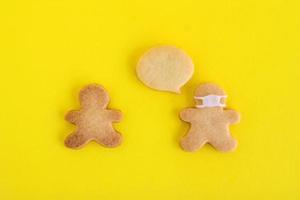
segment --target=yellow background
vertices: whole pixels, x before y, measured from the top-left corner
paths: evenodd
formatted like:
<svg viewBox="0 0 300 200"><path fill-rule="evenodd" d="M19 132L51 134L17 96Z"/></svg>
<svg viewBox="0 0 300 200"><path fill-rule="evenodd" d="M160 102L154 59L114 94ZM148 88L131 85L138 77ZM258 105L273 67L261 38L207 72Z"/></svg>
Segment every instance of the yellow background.
<svg viewBox="0 0 300 200"><path fill-rule="evenodd" d="M187 0L115 1L87 0L83 1L65 0L1 1L0 6L0 89L1 93L0 104L0 199L169 199L173 200L228 199L300 199L300 105L300 3L296 0L260 0L238 1L230 0L208 1ZM208 81L221 85L229 93L228 106L241 112L242 120L240 124L231 127L232 134L239 142L238 149L232 153L219 153L208 145L196 153L186 153L179 148L178 139L188 130L188 124L180 121L177 114L184 107L193 106L193 91L197 84ZM76 151L65 148L63 144L64 138L76 128L64 120L64 113L79 106L77 95L81 87L92 82L100 83L108 90L111 97L110 107L123 110L124 120L115 126L124 135L124 142L119 148L107 149L91 142L84 149ZM191 55L195 64L194 77L183 87L181 95L155 91L145 87L135 76L135 65L138 58L147 48L159 44L171 44L182 48Z"/></svg>

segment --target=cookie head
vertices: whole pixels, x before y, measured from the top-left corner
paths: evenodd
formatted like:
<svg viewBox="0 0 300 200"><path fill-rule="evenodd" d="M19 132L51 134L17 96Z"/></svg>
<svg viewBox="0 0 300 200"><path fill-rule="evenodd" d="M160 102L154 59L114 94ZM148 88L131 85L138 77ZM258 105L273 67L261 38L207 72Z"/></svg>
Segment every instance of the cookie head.
<svg viewBox="0 0 300 200"><path fill-rule="evenodd" d="M225 105L225 101L226 95L225 91L218 86L218 85L210 83L206 83L208 84L203 84L197 87L195 91L194 96L196 103L196 107L202 108L203 107L224 107Z"/></svg>
<svg viewBox="0 0 300 200"><path fill-rule="evenodd" d="M102 86L95 84L91 84L82 89L79 96L81 106L84 108L98 106L105 108L109 102L109 98L108 94L104 89Z"/></svg>

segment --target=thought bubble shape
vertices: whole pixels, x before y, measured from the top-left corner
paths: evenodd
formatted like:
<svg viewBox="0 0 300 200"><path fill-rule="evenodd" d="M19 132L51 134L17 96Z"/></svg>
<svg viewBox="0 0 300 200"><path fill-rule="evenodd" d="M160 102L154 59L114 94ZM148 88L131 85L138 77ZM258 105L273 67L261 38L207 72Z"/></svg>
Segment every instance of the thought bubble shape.
<svg viewBox="0 0 300 200"><path fill-rule="evenodd" d="M194 70L194 65L191 58L184 52L182 50L172 46L159 46L150 49L143 54L138 62L136 70L138 78L146 85L151 88L158 90L165 91L169 91L177 93L180 93L180 88L192 77Z"/></svg>

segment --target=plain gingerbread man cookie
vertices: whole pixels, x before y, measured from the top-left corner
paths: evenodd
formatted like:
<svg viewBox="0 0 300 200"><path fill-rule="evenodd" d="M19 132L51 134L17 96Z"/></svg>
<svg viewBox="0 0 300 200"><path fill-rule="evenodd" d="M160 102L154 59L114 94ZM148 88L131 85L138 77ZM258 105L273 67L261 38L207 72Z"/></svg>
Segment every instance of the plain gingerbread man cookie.
<svg viewBox="0 0 300 200"><path fill-rule="evenodd" d="M77 149L81 148L90 141L93 140L102 145L106 147L116 147L121 143L122 139L121 135L112 127L112 122L118 122L122 119L122 114L120 111L107 109L107 106L110 100L108 94L101 85L91 84L82 89L79 96L81 110L71 111L66 115L65 119L71 123L77 125L77 130L73 133L68 136L65 140L65 145L70 148Z"/></svg>
<svg viewBox="0 0 300 200"><path fill-rule="evenodd" d="M190 123L191 127L187 134L181 139L181 145L184 150L189 151L195 151L201 148L204 144L208 143L218 150L224 152L231 151L235 149L237 145L237 141L231 137L229 130L229 125L232 124L238 123L240 118L239 113L233 110L224 110L225 105L225 101L226 95L224 91L215 84L202 84L196 88L195 93L196 104L196 108L186 108L180 113L180 117L182 120Z"/></svg>

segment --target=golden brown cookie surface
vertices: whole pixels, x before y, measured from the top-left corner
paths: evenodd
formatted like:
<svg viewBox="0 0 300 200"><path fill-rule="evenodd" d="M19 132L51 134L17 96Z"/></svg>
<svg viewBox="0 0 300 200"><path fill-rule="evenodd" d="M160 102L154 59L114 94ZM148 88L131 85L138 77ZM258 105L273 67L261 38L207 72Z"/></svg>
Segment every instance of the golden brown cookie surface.
<svg viewBox="0 0 300 200"><path fill-rule="evenodd" d="M218 150L224 152L228 151L232 151L236 148L237 144L236 140L231 137L229 130L229 125L232 124L238 123L240 118L239 113L233 110L224 110L225 105L225 101L226 95L224 91L215 84L202 84L195 90L196 108L186 108L180 112L180 118L184 121L189 122L191 125L190 129L186 135L181 139L181 145L184 150L189 151L195 151L201 148L204 144L209 143Z"/></svg>
<svg viewBox="0 0 300 200"><path fill-rule="evenodd" d="M65 119L71 123L77 125L77 130L73 133L68 136L65 140L65 145L70 148L77 149L81 148L90 141L93 140L105 147L115 147L121 144L122 136L113 128L112 123L120 121L122 117L122 113L120 111L107 109L107 106L109 102L109 97L107 93L102 86L95 84L91 84L82 89L80 92L79 98L81 107L80 110L75 110L71 111L66 115Z"/></svg>
<svg viewBox="0 0 300 200"><path fill-rule="evenodd" d="M191 77L194 71L194 65L191 58L184 52L182 50L172 46L159 46L150 49L141 57L137 65L137 75L142 82L149 87L158 90L175 92L180 94L180 87L184 85Z"/></svg>

